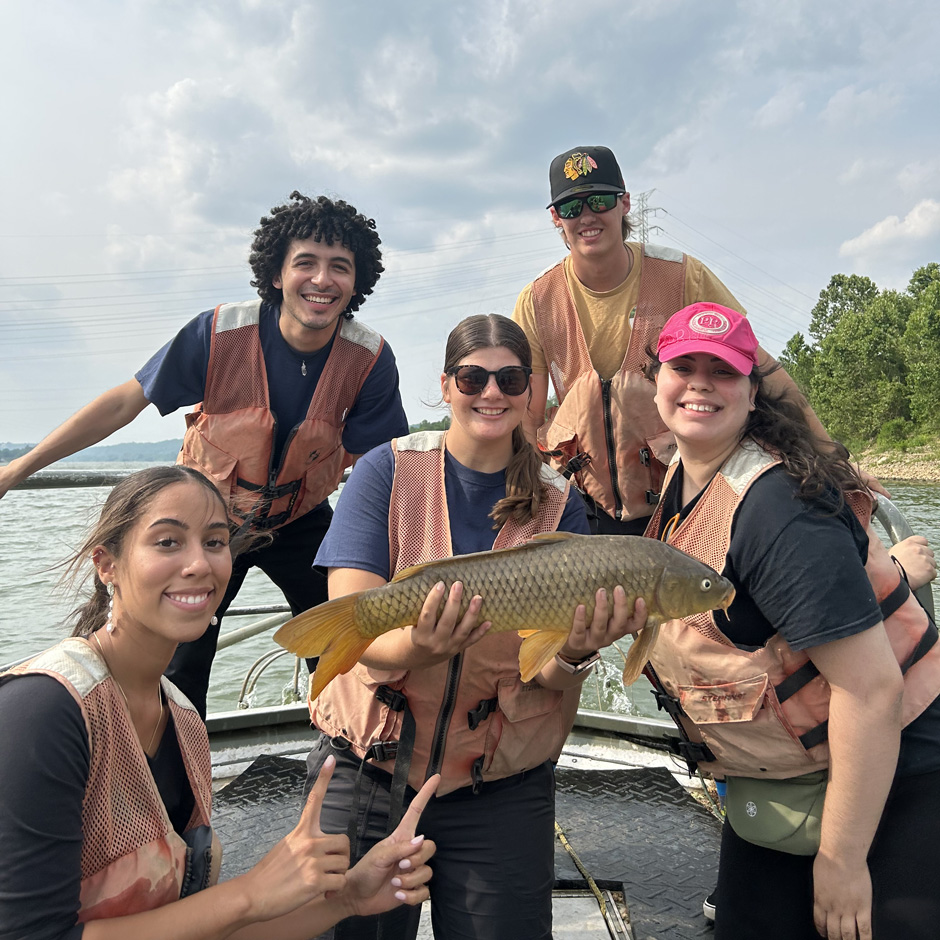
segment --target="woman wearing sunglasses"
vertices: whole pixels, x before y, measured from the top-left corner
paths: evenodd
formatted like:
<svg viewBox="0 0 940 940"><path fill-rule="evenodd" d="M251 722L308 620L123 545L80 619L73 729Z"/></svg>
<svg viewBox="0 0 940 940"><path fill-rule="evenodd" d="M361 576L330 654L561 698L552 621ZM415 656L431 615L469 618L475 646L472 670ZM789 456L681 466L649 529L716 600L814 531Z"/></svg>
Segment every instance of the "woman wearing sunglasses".
<svg viewBox="0 0 940 940"><path fill-rule="evenodd" d="M855 940L929 940L939 935L940 900L935 877L940 865L940 817L936 804L940 773L940 650L936 628L910 591L936 575L932 553L909 545L904 567L897 566L869 525L873 501L847 459L821 447L795 402L768 392L751 326L740 314L719 305L699 303L680 310L663 326L653 367L658 410L679 448L646 535L666 540L720 570L737 588L731 608L666 624L650 658L660 690L685 711L684 725L712 750L702 768L726 779L727 795L716 898L715 940Z"/></svg>
<svg viewBox="0 0 940 940"><path fill-rule="evenodd" d="M572 631L559 656L524 686L518 672L519 637L515 634L486 635L489 623L479 621L480 597L473 598L463 618L458 617L462 586L457 583L445 598L442 584L432 589L416 625L380 636L350 673L337 677L312 704L312 718L324 734L307 761L311 780L328 754L337 757L337 769L322 819L327 831L350 831L355 858L383 835L409 797L430 773L442 773L439 795L421 819L424 830L437 846L431 893L434 936L521 940L550 939L554 804L552 767L574 718L580 686L601 648L644 625L645 604L631 617L621 588L608 598L601 591L594 617L587 623L583 606L572 612ZM544 465L520 428L529 400L530 350L523 331L506 317L491 315L464 319L449 336L441 379L442 398L452 409L449 431L420 433L384 445L361 458L343 492L316 563L328 566L331 598L383 584L405 567L439 558L519 544L541 531L588 532L583 504L564 479ZM415 937L416 917L383 915L384 937ZM375 920L338 925L334 937L375 937Z"/></svg>

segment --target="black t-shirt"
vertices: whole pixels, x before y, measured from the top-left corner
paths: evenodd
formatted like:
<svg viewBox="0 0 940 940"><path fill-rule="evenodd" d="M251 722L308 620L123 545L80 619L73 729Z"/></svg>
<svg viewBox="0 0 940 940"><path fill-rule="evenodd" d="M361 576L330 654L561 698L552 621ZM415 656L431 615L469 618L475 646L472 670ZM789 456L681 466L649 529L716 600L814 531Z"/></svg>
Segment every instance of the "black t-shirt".
<svg viewBox="0 0 940 940"><path fill-rule="evenodd" d="M740 649L759 649L778 631L794 650L803 650L862 632L883 620L864 567L868 552L868 537L848 504L833 514L836 503L810 503L798 498L798 484L778 465L762 475L751 486L739 507L732 526L730 546L722 574L734 583L737 594L728 612L715 611L717 627ZM940 769L940 697L903 732L897 773L904 775ZM682 469L680 465L663 496L663 521L679 514L681 525L701 494L681 507Z"/></svg>
<svg viewBox="0 0 940 940"><path fill-rule="evenodd" d="M0 844L3 854L0 864L0 940L79 940L84 928L76 923L81 885L82 811L90 764L88 737L79 706L66 688L50 676L30 675L0 683ZM191 816L194 801L171 718L154 758L148 760L174 828L181 833Z"/></svg>

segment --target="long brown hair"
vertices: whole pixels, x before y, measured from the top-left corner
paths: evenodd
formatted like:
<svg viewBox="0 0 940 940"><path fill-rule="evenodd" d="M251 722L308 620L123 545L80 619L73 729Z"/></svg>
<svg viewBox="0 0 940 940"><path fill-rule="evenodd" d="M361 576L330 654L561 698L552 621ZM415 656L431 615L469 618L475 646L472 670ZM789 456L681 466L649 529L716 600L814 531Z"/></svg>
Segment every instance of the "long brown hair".
<svg viewBox="0 0 940 940"><path fill-rule="evenodd" d="M506 496L497 502L490 514L495 521L494 529L500 527L511 518L517 522L523 523L535 518L545 491L545 485L541 479L542 459L537 450L529 443L520 425L514 429L512 437L512 455L506 470ZM477 350L484 348L503 347L515 354L523 366L531 367L532 357L528 340L522 329L507 317L497 314L468 316L452 330L447 341L443 369L444 373L460 364L462 360Z"/></svg>
<svg viewBox="0 0 940 940"><path fill-rule="evenodd" d="M89 575L83 569L93 549L103 544L114 557L120 557L126 537L156 496L167 487L184 482L193 482L202 486L217 499L225 514L226 510L224 501L215 485L201 473L184 466L172 465L146 469L128 476L113 487L106 500L98 518L79 548L62 563L65 570L62 581L77 591ZM87 636L105 622L109 600L106 588L93 567L91 573L92 585L91 594L70 614L77 620L70 636Z"/></svg>

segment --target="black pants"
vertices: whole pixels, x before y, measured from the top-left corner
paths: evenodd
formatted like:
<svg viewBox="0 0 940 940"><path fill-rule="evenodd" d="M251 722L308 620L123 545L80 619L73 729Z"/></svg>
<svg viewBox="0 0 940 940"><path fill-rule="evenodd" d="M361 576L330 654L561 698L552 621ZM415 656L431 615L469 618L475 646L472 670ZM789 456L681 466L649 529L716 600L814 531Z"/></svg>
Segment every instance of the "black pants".
<svg viewBox="0 0 940 940"><path fill-rule="evenodd" d="M325 505L274 531L272 542L258 549L245 552L235 559L231 577L222 600L216 611L217 625L208 627L205 633L197 640L179 645L165 674L185 693L204 719L211 667L215 654L223 616L234 600L249 570L257 566L282 590L294 616L327 600L327 583L325 570L313 567L313 561L332 519L332 509Z"/></svg>
<svg viewBox="0 0 940 940"><path fill-rule="evenodd" d="M432 926L437 940L551 940L551 893L554 881L554 774L549 761L530 771L484 785L476 796L469 786L432 800L419 821L418 832L433 840L438 848L430 863L434 875L430 881ZM346 832L359 760L351 751L335 748L324 734L308 757L307 791L329 753L337 758L337 766L320 816L323 832ZM391 775L366 763L363 773L358 810L358 845L354 849L353 862L386 835ZM349 918L321 936L321 940L375 940L382 922L382 940L413 940L418 929L419 908L402 907L379 917ZM409 788L406 803L415 793Z"/></svg>
<svg viewBox="0 0 940 940"><path fill-rule="evenodd" d="M633 535L642 536L649 521L650 516L646 516L642 518L619 521L608 514L586 492L578 490L584 502L591 534L608 535ZM650 515L655 507L650 506Z"/></svg>
<svg viewBox="0 0 940 940"><path fill-rule="evenodd" d="M868 858L873 890L872 926L874 940L935 940L940 934L940 891L936 883L940 866L940 809L936 803L940 787L940 771L895 779ZM756 846L738 837L726 822L723 831L716 903L715 940L820 940L813 924L813 857L790 855Z"/></svg>

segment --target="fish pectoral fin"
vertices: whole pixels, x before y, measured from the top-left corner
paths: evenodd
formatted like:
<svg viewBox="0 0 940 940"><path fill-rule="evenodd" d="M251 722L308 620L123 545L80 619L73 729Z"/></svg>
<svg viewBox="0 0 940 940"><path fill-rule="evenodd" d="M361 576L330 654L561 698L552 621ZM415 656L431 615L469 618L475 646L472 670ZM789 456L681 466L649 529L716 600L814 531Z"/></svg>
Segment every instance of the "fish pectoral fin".
<svg viewBox="0 0 940 940"><path fill-rule="evenodd" d="M647 620L647 625L636 636L626 656L623 674L623 682L625 686L632 685L639 677L649 658L650 653L658 637L660 626L659 622Z"/></svg>
<svg viewBox="0 0 940 940"><path fill-rule="evenodd" d="M567 638L567 633L538 630L518 631L520 635L525 637L519 651L519 664L521 677L524 682L530 682L560 650L563 646Z"/></svg>

